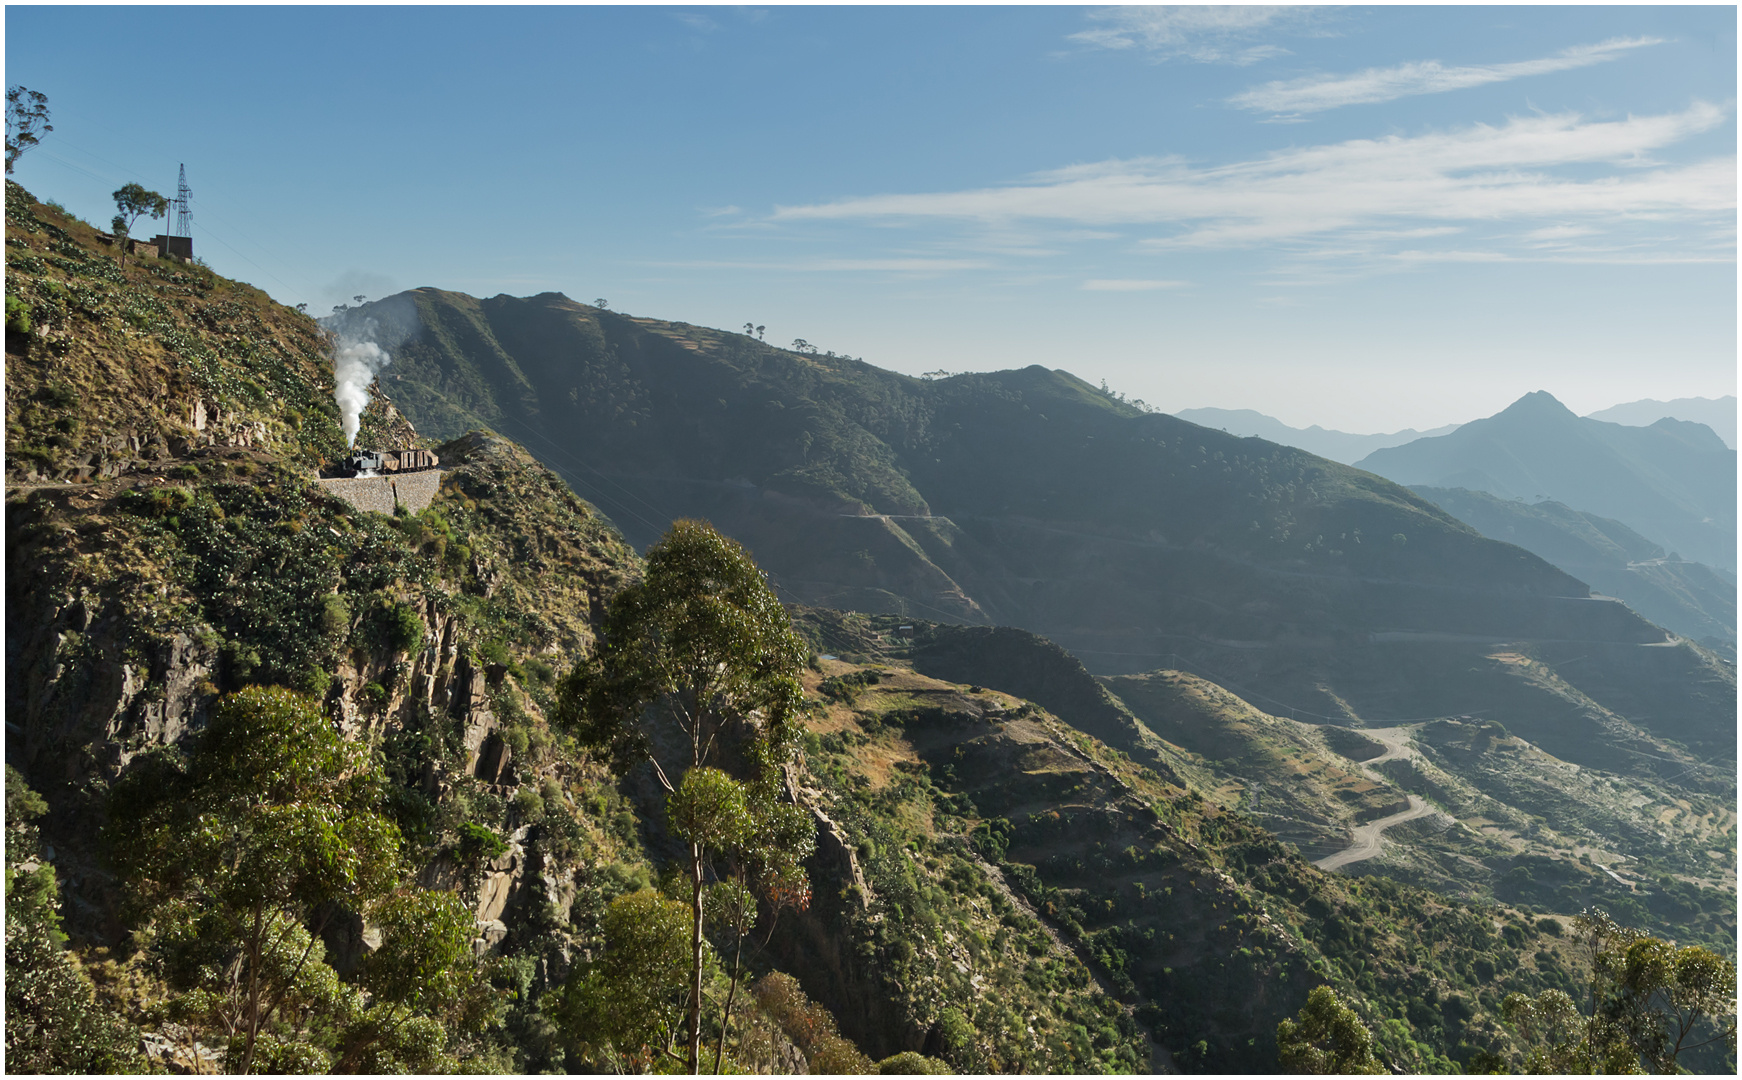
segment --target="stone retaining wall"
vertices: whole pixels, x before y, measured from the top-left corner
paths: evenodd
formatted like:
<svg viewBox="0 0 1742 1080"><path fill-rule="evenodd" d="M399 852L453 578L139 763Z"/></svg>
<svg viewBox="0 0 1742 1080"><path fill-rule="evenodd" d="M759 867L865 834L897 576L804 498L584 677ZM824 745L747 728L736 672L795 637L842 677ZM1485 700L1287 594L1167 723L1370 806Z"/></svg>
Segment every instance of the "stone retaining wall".
<svg viewBox="0 0 1742 1080"><path fill-rule="evenodd" d="M413 473L369 477L322 479L317 481L327 492L345 500L357 509L391 515L399 505L413 512L422 511L430 505L439 488L443 470L434 469Z"/></svg>

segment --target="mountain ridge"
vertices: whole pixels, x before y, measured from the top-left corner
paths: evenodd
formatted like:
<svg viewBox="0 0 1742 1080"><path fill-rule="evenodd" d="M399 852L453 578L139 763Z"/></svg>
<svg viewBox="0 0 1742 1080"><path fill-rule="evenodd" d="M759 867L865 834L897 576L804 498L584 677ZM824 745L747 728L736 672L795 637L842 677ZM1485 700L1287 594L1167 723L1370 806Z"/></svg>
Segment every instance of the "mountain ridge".
<svg viewBox="0 0 1742 1080"><path fill-rule="evenodd" d="M1286 714L1361 725L1487 710L1569 760L1597 768L1656 769L1645 747L1664 737L1730 754L1734 709L1704 675L1713 658L1518 546L1489 540L1430 502L1378 476L1256 438L1242 438L1132 407L1066 372L1038 367L920 381L846 358L774 348L740 333L602 310L556 294L463 301L464 311L442 311L454 295L431 289L402 294L429 325L508 326L470 353L431 333L406 339L395 353L395 401L422 426L494 417L614 517L637 544L672 516L704 517L749 547L785 602L946 622L1015 626L1055 642L1099 676L1186 669L1286 706ZM1508 655L1523 649L1553 676L1526 689Z"/></svg>
<svg viewBox="0 0 1742 1080"><path fill-rule="evenodd" d="M1553 500L1529 504L1476 491L1418 486L1411 489L1494 539L1521 545L1604 593L1624 600L1633 608L1669 630L1719 649L1735 649L1736 578L1716 567L1670 559L1664 549L1621 522L1572 509Z"/></svg>
<svg viewBox="0 0 1742 1080"><path fill-rule="evenodd" d="M1405 484L1486 491L1501 498L1552 499L1589 513L1617 519L1671 551L1734 572L1736 556L1736 454L1707 426L1664 417L1648 427L1633 427L1578 417L1546 391L1525 395L1494 416L1469 422L1450 434L1373 452L1357 465Z"/></svg>
<svg viewBox="0 0 1742 1080"><path fill-rule="evenodd" d="M1586 418L1635 426L1648 426L1665 417L1703 424L1709 427L1732 449L1737 449L1737 399L1733 394L1714 399L1702 397L1680 398L1665 401L1646 399L1621 404L1585 414Z"/></svg>
<svg viewBox="0 0 1742 1080"><path fill-rule="evenodd" d="M1460 425L1450 424L1424 431L1408 428L1389 433L1358 434L1325 428L1316 424L1303 429L1290 426L1271 416L1249 409L1195 408L1176 410L1173 415L1207 427L1217 428L1242 437L1258 437L1284 445L1293 446L1337 462L1351 465L1375 450L1406 443L1421 438L1448 434Z"/></svg>
<svg viewBox="0 0 1742 1080"><path fill-rule="evenodd" d="M755 550L790 600L809 603L874 603L976 621L1015 622L1078 646L1072 627L1140 618L1119 590L1091 600L1081 589L1034 583L1032 550L1040 547L1112 552L1112 566L1128 565L1146 549L1189 561L1219 561L1219 577L1253 571L1300 582L1318 574L1341 590L1382 588L1399 574L1444 581L1461 559L1484 567L1467 585L1580 596L1583 587L1546 567L1472 542L1476 534L1410 493L1293 449L1232 436L1123 405L1069 374L1038 368L919 381L852 360L773 349L744 335L604 311L556 295L460 301L437 289L403 293L432 330L399 346L387 385L422 429L445 434L461 424L496 423L534 448L620 522L636 544L650 542L656 521L685 514L712 518ZM497 326L503 331L468 353L448 326ZM1250 638L1251 630L1219 625L1216 638ZM797 546L789 538L803 529L828 539ZM1425 601L1390 609L1431 612L1445 605Z"/></svg>

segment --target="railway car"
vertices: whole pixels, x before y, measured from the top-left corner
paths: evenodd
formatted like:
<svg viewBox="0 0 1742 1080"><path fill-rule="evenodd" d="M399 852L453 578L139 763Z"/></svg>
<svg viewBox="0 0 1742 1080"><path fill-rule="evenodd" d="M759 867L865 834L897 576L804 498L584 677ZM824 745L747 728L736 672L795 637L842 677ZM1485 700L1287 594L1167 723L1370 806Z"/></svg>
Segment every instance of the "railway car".
<svg viewBox="0 0 1742 1080"><path fill-rule="evenodd" d="M439 467L439 457L431 451L420 449L377 451L358 449L341 461L338 471L349 477L362 477L424 471Z"/></svg>

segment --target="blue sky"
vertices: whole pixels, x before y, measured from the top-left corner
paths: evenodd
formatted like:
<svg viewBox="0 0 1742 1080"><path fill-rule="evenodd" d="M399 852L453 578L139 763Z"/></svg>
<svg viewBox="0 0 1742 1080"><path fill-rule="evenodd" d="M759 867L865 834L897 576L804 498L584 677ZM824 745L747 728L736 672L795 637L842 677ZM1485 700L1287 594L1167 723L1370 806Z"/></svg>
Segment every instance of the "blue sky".
<svg viewBox="0 0 1742 1080"><path fill-rule="evenodd" d="M730 328L764 323L770 342L797 338L907 373L1058 366L1164 408L1256 408L1291 423L1369 432L1469 420L1544 388L1581 413L1644 397L1717 396L1736 392L1736 17L1735 8L312 8L7 7L7 81L48 93L56 131L20 160L14 179L97 223L113 215L108 192L133 179L170 194L182 162L194 192L196 250L216 268L321 313L342 300L428 285L483 295L556 291L637 314Z"/></svg>

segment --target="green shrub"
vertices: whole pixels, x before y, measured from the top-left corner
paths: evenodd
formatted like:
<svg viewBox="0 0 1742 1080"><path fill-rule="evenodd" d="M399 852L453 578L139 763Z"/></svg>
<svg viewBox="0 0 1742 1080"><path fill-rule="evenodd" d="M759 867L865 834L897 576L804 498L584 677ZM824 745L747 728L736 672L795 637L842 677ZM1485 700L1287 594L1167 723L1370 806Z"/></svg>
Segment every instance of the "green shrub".
<svg viewBox="0 0 1742 1080"><path fill-rule="evenodd" d="M864 670L837 676L828 677L820 685L820 691L827 698L850 705L854 704L866 687L878 684L881 680L880 672L872 670Z"/></svg>
<svg viewBox="0 0 1742 1080"><path fill-rule="evenodd" d="M377 714L384 709L390 698L388 690L379 682L370 682L363 687L359 695L365 710L373 714Z"/></svg>
<svg viewBox="0 0 1742 1080"><path fill-rule="evenodd" d="M497 858L507 850L507 844L491 830L471 822L465 822L458 827L459 839L456 852L461 861L470 864L485 862Z"/></svg>
<svg viewBox="0 0 1742 1080"><path fill-rule="evenodd" d="M322 631L336 640L343 638L350 626L351 613L348 604L342 595L335 593L325 597L321 619Z"/></svg>
<svg viewBox="0 0 1742 1080"><path fill-rule="evenodd" d="M507 666L512 662L506 641L500 638L492 638L481 643L477 649L479 657L486 663Z"/></svg>
<svg viewBox="0 0 1742 1080"><path fill-rule="evenodd" d="M980 1072L980 1064L977 1049L977 1033L971 1023L956 1008L945 1008L939 1016L937 1023L946 1060L957 1069L970 1072Z"/></svg>
<svg viewBox="0 0 1742 1080"><path fill-rule="evenodd" d="M544 820L546 809L545 802L540 793L530 786L522 786L516 790L513 800L514 807L522 822L533 823Z"/></svg>
<svg viewBox="0 0 1742 1080"><path fill-rule="evenodd" d="M950 1075L949 1067L943 1062L913 1051L906 1051L886 1058L876 1064L879 1075Z"/></svg>
<svg viewBox="0 0 1742 1080"><path fill-rule="evenodd" d="M419 613L409 605L395 599L381 598L369 611L359 629L362 633L362 643L372 648L395 656L413 651L424 643L425 628Z"/></svg>
<svg viewBox="0 0 1742 1080"><path fill-rule="evenodd" d="M30 312L28 306L16 296L8 294L5 299L6 309L6 329L8 333L30 334L31 330Z"/></svg>

